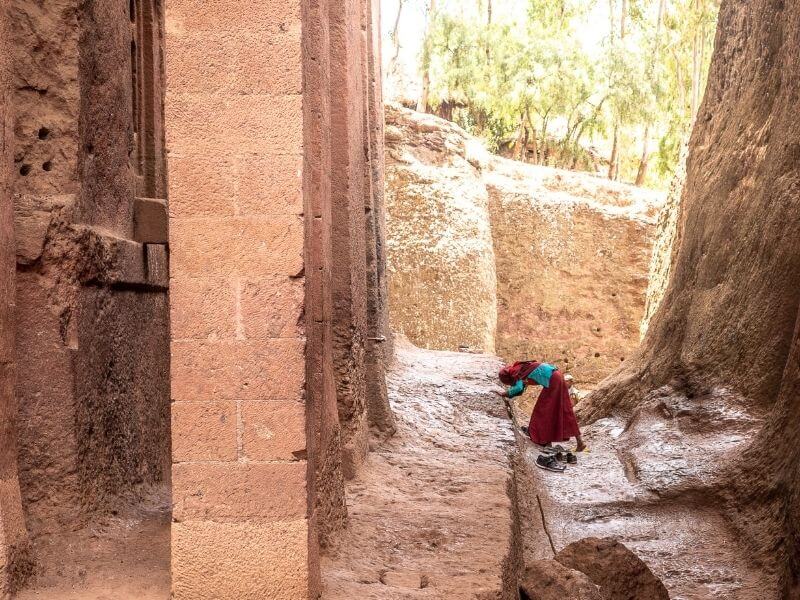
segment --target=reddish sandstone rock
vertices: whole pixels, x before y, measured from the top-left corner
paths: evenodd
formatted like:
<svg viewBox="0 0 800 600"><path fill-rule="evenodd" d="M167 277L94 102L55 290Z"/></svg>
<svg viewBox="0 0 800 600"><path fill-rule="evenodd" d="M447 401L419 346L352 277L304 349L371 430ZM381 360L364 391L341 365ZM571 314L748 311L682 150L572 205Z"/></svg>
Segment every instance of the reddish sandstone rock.
<svg viewBox="0 0 800 600"><path fill-rule="evenodd" d="M521 579L519 586L520 598L524 600L607 600L599 588L584 573L568 568L554 560L538 560L528 565Z"/></svg>
<svg viewBox="0 0 800 600"><path fill-rule="evenodd" d="M387 109L387 246L391 321L395 330L406 335L414 344L431 349L456 350L461 346L499 354L506 361L527 357L555 362L575 375L580 386L593 387L629 357L639 342L657 212L663 201L661 194L580 173L521 163L490 155L479 141L449 121L390 105Z"/></svg>
<svg viewBox="0 0 800 600"><path fill-rule="evenodd" d="M568 546L556 555L556 560L566 567L577 570L587 575L592 582L600 587L609 600L669 600L669 595L664 585L650 570L648 566L623 544L611 538L586 538Z"/></svg>

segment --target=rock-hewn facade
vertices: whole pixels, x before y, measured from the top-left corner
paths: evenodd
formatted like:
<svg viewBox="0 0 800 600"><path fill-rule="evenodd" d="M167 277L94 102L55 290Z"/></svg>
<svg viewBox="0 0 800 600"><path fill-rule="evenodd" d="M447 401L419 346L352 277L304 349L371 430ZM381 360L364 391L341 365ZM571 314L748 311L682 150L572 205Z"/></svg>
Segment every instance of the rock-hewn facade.
<svg viewBox="0 0 800 600"><path fill-rule="evenodd" d="M43 4L6 0L0 2L0 339L0 596L25 583L39 543L135 506L153 494L172 499L172 591L175 598L316 597L319 585L318 552L346 519L343 484L365 458L371 437L394 432L382 369L392 350L387 324L383 200L383 136L378 3L370 0L283 0L267 4L236 0L203 4L154 0L55 1Z"/></svg>
<svg viewBox="0 0 800 600"><path fill-rule="evenodd" d="M632 471L661 497L694 504L699 498L724 508L755 563L782 580L781 598L796 598L800 587L798 528L798 412L800 408L800 346L797 323L800 300L800 222L800 113L796 110L800 84L800 3L723 0L707 91L690 142L686 178L677 227L679 242L673 261L670 282L638 354L588 399L584 417L596 418L612 413L627 417L628 425L618 441ZM655 454L675 470L650 469Z"/></svg>
<svg viewBox="0 0 800 600"><path fill-rule="evenodd" d="M392 324L417 344L426 348L455 350L462 346L496 352L508 361L531 357L553 361L572 371L583 385L594 385L626 359L638 344L640 321L644 313L645 292L660 195L583 174L529 165L489 156L479 143L451 122L391 105L387 110L387 207L390 301Z"/></svg>

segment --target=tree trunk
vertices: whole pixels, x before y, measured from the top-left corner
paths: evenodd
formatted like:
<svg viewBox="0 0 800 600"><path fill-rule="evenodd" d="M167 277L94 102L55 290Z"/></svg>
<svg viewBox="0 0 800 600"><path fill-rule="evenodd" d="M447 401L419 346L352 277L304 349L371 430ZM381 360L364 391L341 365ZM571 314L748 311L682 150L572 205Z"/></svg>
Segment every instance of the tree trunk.
<svg viewBox="0 0 800 600"><path fill-rule="evenodd" d="M426 31L424 45L424 49L422 81L420 96L417 105L417 112L427 112L430 86L430 38L436 7L436 0L429 0L426 24Z"/></svg>
<svg viewBox="0 0 800 600"><path fill-rule="evenodd" d="M399 28L403 7L406 0L399 0L398 9L391 34L391 38L393 45L393 53L388 65L387 72L390 76L395 74L397 67L397 62L399 58L400 49Z"/></svg>
<svg viewBox="0 0 800 600"><path fill-rule="evenodd" d="M620 39L624 39L626 37L627 29L628 0L622 0L622 7L620 21Z"/></svg>
<svg viewBox="0 0 800 600"><path fill-rule="evenodd" d="M666 7L666 0L660 0L658 10L653 53L649 70L649 75L652 86L655 82L655 66L658 59L661 47L660 39L660 35ZM642 186L646 178L650 158L649 145L649 141L650 131L652 124L648 122L644 130L643 150L635 183L638 186ZM658 96L654 99L658 102Z"/></svg>
<svg viewBox="0 0 800 600"><path fill-rule="evenodd" d="M619 164L618 156L619 152L618 143L618 128L615 126L613 138L612 152L611 153L609 164L608 178L611 180L616 180L618 176L618 162Z"/></svg>
<svg viewBox="0 0 800 600"><path fill-rule="evenodd" d="M545 118L542 125L541 142L538 146L540 150L538 154L540 155L536 163L542 165L547 166L548 162L549 148L547 137L547 132L548 122L547 118Z"/></svg>
<svg viewBox="0 0 800 600"><path fill-rule="evenodd" d="M649 143L650 127L649 125L645 127L644 136L643 149L635 184L637 186L643 186L646 179L650 158Z"/></svg>
<svg viewBox="0 0 800 600"><path fill-rule="evenodd" d="M673 49L673 56L675 63L675 68L679 98L682 113L685 111L687 104L684 75L681 61L677 53Z"/></svg>
<svg viewBox="0 0 800 600"><path fill-rule="evenodd" d="M692 38L692 82L691 105L691 123L694 124L699 105L699 95L701 68L700 62L701 60L700 55L701 51L700 44L700 33L696 23ZM692 5L692 14L696 19L699 12L699 0L693 0Z"/></svg>
<svg viewBox="0 0 800 600"><path fill-rule="evenodd" d="M527 130L525 122L525 114L523 111L520 116L520 120L517 138L514 149L513 156L516 160L522 160L526 150L525 146L526 142L526 136Z"/></svg>
<svg viewBox="0 0 800 600"><path fill-rule="evenodd" d="M620 151L619 144L619 119L615 119L612 150L609 168L609 179L616 181L619 177ZM627 22L628 0L622 0L620 19L619 21L620 27L620 40L624 40L627 32Z"/></svg>

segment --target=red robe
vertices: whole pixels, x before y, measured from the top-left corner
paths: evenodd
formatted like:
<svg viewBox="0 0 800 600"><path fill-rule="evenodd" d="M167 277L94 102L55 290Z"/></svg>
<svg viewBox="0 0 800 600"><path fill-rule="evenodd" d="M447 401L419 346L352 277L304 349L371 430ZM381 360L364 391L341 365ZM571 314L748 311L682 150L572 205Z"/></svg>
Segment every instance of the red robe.
<svg viewBox="0 0 800 600"><path fill-rule="evenodd" d="M543 389L535 405L529 425L529 435L534 444L545 445L556 442L565 442L571 438L580 436L580 432L568 390L562 374L558 371L554 371L551 376L549 387Z"/></svg>

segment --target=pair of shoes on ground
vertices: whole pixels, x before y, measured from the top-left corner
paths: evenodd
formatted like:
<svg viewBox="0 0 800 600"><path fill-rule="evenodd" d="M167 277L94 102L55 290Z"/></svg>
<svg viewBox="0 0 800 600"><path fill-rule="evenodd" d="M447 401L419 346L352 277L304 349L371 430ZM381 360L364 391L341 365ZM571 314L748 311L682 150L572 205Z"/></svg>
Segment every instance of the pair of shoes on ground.
<svg viewBox="0 0 800 600"><path fill-rule="evenodd" d="M578 461L576 456L571 452L557 452L553 454L541 454L537 457L536 466L543 469L554 472L563 472L566 470L567 464L576 465Z"/></svg>
<svg viewBox="0 0 800 600"><path fill-rule="evenodd" d="M541 454L537 457L536 466L547 471L562 473L566 470L566 465L559 462L555 455L549 454Z"/></svg>

